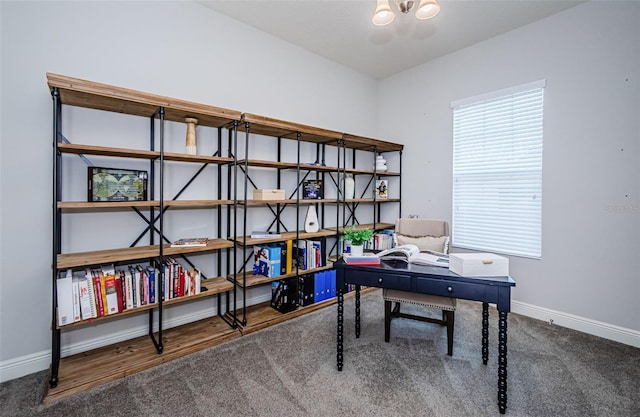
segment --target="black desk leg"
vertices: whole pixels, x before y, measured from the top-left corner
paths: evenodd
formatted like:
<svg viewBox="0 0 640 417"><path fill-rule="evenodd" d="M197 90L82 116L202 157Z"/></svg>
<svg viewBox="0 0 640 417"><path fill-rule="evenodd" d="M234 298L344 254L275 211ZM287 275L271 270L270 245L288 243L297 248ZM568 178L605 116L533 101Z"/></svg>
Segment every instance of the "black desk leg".
<svg viewBox="0 0 640 417"><path fill-rule="evenodd" d="M360 285L356 285L356 287L355 292L356 290L355 299L355 332L356 338L359 338L360 334L361 327L360 318L360 293L361 287Z"/></svg>
<svg viewBox="0 0 640 417"><path fill-rule="evenodd" d="M338 371L342 371L343 363L343 323L344 319L343 310L343 290L341 285L337 291L337 304L338 308L337 321L337 363Z"/></svg>
<svg viewBox="0 0 640 417"><path fill-rule="evenodd" d="M481 349L482 355L482 360L484 365L487 365L488 361L488 340L489 336L488 325L489 322L488 303L483 301L482 306L482 351Z"/></svg>
<svg viewBox="0 0 640 417"><path fill-rule="evenodd" d="M499 352L498 357L498 404L500 413L503 414L506 412L507 404L507 312L499 311L499 344L498 348Z"/></svg>

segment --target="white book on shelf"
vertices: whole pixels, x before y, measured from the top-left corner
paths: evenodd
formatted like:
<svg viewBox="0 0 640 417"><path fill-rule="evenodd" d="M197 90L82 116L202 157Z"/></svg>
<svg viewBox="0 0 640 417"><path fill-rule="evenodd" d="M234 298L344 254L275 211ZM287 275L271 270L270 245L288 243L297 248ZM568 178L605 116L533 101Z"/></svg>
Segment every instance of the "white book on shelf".
<svg viewBox="0 0 640 417"><path fill-rule="evenodd" d="M59 326L70 324L74 322L73 315L74 314L73 297L72 271L70 268L63 276L58 278L56 284L57 305L58 323Z"/></svg>
<svg viewBox="0 0 640 417"><path fill-rule="evenodd" d="M277 238L281 237L281 234L277 232L269 231L252 231L250 236L252 237L250 238Z"/></svg>
<svg viewBox="0 0 640 417"><path fill-rule="evenodd" d="M93 279L93 275L90 269L88 267L85 271L85 277L87 281L89 302L90 302L90 318L94 318L98 317L97 310L96 300L95 287Z"/></svg>
<svg viewBox="0 0 640 417"><path fill-rule="evenodd" d="M91 305L91 301L89 297L89 284L86 277L78 278L78 286L80 305L81 320L87 320L93 318L92 313Z"/></svg>
<svg viewBox="0 0 640 417"><path fill-rule="evenodd" d="M81 320L80 304L80 300L79 287L78 279L72 277L72 288L73 310L73 322L77 322Z"/></svg>
<svg viewBox="0 0 640 417"><path fill-rule="evenodd" d="M133 284L132 277L130 269L125 270L125 293L126 309L130 309L133 308L133 287L132 289Z"/></svg>

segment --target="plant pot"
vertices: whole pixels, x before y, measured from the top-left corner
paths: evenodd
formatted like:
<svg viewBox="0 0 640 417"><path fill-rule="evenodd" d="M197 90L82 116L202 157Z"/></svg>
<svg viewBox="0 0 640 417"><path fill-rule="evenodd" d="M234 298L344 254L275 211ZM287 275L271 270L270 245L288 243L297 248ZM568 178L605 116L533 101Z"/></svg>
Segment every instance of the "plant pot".
<svg viewBox="0 0 640 417"><path fill-rule="evenodd" d="M351 256L363 256L363 251L364 245L352 245L351 248Z"/></svg>

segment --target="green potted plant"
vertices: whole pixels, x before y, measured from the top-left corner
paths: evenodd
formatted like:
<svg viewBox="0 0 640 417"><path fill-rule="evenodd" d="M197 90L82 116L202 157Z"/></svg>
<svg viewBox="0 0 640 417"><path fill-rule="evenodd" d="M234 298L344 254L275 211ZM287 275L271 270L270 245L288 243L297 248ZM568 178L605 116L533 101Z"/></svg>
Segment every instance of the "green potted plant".
<svg viewBox="0 0 640 417"><path fill-rule="evenodd" d="M356 229L355 225L348 228L344 229L344 241L351 241L351 256L362 256L363 252L363 246L365 242L369 241L373 235L373 230L366 228L360 229Z"/></svg>

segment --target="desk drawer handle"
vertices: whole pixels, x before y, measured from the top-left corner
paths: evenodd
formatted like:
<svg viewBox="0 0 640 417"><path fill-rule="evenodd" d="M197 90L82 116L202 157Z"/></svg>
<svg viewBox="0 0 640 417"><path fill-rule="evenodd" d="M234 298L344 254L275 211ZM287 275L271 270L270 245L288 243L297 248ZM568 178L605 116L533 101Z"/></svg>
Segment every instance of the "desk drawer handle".
<svg viewBox="0 0 640 417"><path fill-rule="evenodd" d="M379 277L378 280L379 283L382 283L383 282L383 278L381 277Z"/></svg>
<svg viewBox="0 0 640 417"><path fill-rule="evenodd" d="M447 286L447 290L449 293L453 292L453 289L450 285L448 288Z"/></svg>

